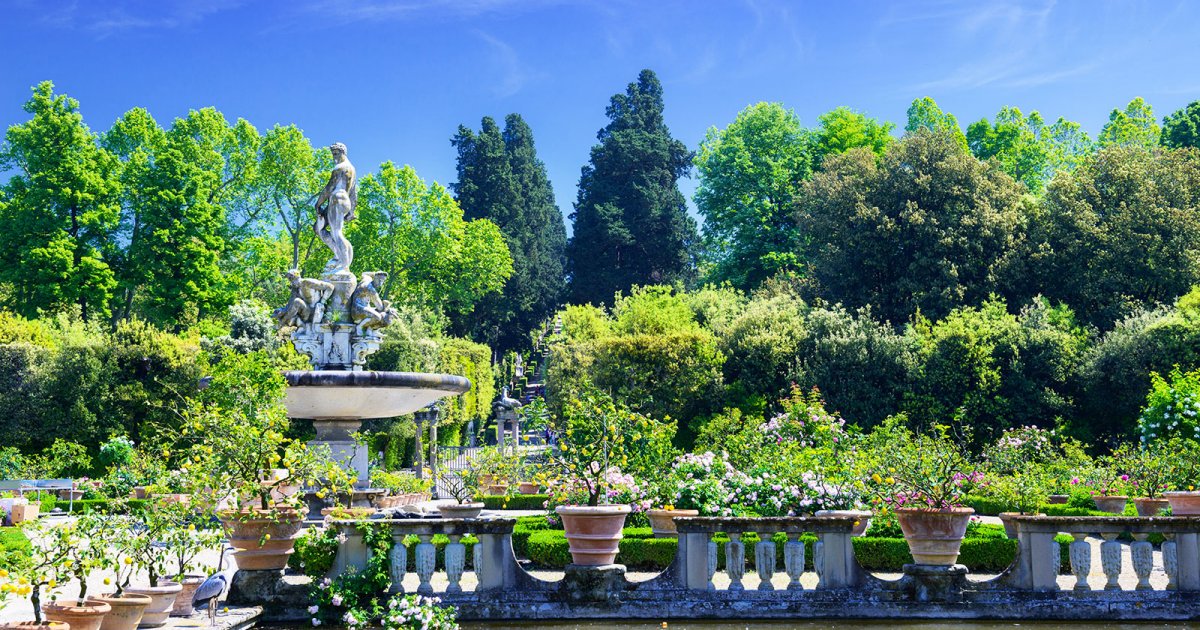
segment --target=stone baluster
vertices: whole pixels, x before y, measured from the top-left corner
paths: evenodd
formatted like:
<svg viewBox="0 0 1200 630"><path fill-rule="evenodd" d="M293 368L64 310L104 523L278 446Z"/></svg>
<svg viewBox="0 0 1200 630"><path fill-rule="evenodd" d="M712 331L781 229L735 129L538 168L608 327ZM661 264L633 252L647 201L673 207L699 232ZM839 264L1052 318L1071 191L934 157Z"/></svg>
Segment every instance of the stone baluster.
<svg viewBox="0 0 1200 630"><path fill-rule="evenodd" d="M415 567L420 581L417 592L423 595L431 595L433 591L431 579L435 569L436 557L435 548L431 541L433 535L427 534L418 534L419 542L416 546L415 553Z"/></svg>
<svg viewBox="0 0 1200 630"><path fill-rule="evenodd" d="M718 555L718 548L717 543L709 539L705 546L706 554L707 590L715 590L715 586L713 579L717 571Z"/></svg>
<svg viewBox="0 0 1200 630"><path fill-rule="evenodd" d="M788 534L788 539L784 546L784 556L785 570L789 578L788 590L803 590L803 586L800 581L805 569L805 556L806 552L805 543L799 539L801 534Z"/></svg>
<svg viewBox="0 0 1200 630"><path fill-rule="evenodd" d="M1161 546L1164 569L1168 579L1166 587L1167 590L1175 590L1177 587L1178 563L1177 547L1174 534L1164 534L1165 539Z"/></svg>
<svg viewBox="0 0 1200 630"><path fill-rule="evenodd" d="M403 587L402 583L407 571L407 562L408 558L407 549L403 543L404 535L398 535L394 537L394 543L389 553L391 588L391 592L396 593L403 592Z"/></svg>
<svg viewBox="0 0 1200 630"><path fill-rule="evenodd" d="M1122 557L1122 545L1117 539L1117 533L1101 533L1104 541L1101 545L1101 560L1102 568L1107 579L1103 590L1120 590L1119 579L1121 573ZM1072 544L1072 554L1074 554L1074 549Z"/></svg>
<svg viewBox="0 0 1200 630"><path fill-rule="evenodd" d="M1076 579L1074 590L1079 591L1088 591L1092 590L1087 580L1091 569L1091 546L1086 540L1087 533L1079 533L1071 532L1074 541L1070 544L1069 552L1072 571Z"/></svg>
<svg viewBox="0 0 1200 630"><path fill-rule="evenodd" d="M735 591L745 590L742 581L745 569L745 562L744 545L741 539L741 533L731 532L729 536L730 540L726 544L726 572L730 581L729 591Z"/></svg>
<svg viewBox="0 0 1200 630"><path fill-rule="evenodd" d="M760 535L760 540L755 546L755 558L756 570L760 580L758 590L765 591L772 591L774 587L771 580L776 570L776 546L772 538L772 533L763 531Z"/></svg>
<svg viewBox="0 0 1200 630"><path fill-rule="evenodd" d="M1147 541L1148 533L1133 533L1135 541L1131 546L1131 557L1134 571L1138 578L1135 590L1153 590L1149 580L1153 565L1153 545Z"/></svg>
<svg viewBox="0 0 1200 630"><path fill-rule="evenodd" d="M461 541L461 534L449 534L449 542L446 546L444 554L445 568L449 584L446 593L462 593L460 582L465 566L465 546Z"/></svg>
<svg viewBox="0 0 1200 630"><path fill-rule="evenodd" d="M824 572L825 547L824 543L819 534L818 539L814 544L814 570L818 577L818 583L819 585Z"/></svg>

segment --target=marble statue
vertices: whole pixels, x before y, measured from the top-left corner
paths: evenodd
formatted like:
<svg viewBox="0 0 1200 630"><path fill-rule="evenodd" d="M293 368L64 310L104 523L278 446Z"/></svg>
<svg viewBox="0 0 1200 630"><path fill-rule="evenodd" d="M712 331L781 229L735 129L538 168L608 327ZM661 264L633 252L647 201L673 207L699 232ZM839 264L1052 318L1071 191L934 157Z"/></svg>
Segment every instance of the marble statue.
<svg viewBox="0 0 1200 630"><path fill-rule="evenodd" d="M338 274L350 274L350 268L353 258L353 247L343 233L346 222L354 219L354 213L357 202L357 186L355 169L346 156L347 152L346 146L341 143L334 143L330 148L335 165L331 173L330 178L315 204L316 218L314 230L323 243L333 252L333 257L326 266L323 275L327 277Z"/></svg>
<svg viewBox="0 0 1200 630"><path fill-rule="evenodd" d="M326 301L333 293L335 288L332 284L319 280L301 277L298 269L292 269L285 274L292 293L286 306L276 310L274 314L280 325L285 328L298 328L308 325L322 324L324 318Z"/></svg>
<svg viewBox="0 0 1200 630"><path fill-rule="evenodd" d="M352 321L356 324L358 334L362 335L387 326L397 314L390 301L381 299L380 294L386 282L388 276L387 272L378 271L362 274L362 278L351 298L350 311Z"/></svg>
<svg viewBox="0 0 1200 630"><path fill-rule="evenodd" d="M316 199L314 231L334 256L324 268L320 279L303 278L295 268L286 274L291 293L286 306L275 310L274 314L282 328L290 329L293 344L299 352L307 354L315 371L363 370L368 356L378 350L383 338L380 331L399 315L389 302L380 298L388 275L383 272L362 273L361 283L349 269L353 260L353 247L344 234L345 223L354 219L357 197L355 169L348 159L346 146L337 142L330 147L335 164L327 184Z"/></svg>

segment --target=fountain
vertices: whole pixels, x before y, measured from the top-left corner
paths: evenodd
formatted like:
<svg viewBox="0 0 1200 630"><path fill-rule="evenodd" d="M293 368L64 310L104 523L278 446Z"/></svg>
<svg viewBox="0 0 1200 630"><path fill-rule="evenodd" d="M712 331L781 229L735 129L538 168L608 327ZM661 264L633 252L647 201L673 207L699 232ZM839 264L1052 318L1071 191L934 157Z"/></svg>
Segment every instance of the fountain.
<svg viewBox="0 0 1200 630"><path fill-rule="evenodd" d="M337 461L356 473L352 505L364 506L383 491L369 488L366 448L354 442L352 435L366 419L393 417L412 413L441 398L462 394L471 388L470 380L457 375L370 371L364 369L367 357L378 349L383 339L383 331L398 314L389 301L381 299L388 275L380 271L362 273L359 279L350 271L354 248L342 232L346 222L353 219L357 200L355 169L346 156L346 146L338 142L330 147L335 164L329 180L316 202L315 232L333 255L318 279L302 277L297 269L286 273L291 292L287 305L274 311L282 330L289 331L295 348L309 357L313 370L285 372L288 385L286 401L289 417L312 420L317 438L308 444L327 446ZM323 502L311 494L308 498L310 517L318 516Z"/></svg>

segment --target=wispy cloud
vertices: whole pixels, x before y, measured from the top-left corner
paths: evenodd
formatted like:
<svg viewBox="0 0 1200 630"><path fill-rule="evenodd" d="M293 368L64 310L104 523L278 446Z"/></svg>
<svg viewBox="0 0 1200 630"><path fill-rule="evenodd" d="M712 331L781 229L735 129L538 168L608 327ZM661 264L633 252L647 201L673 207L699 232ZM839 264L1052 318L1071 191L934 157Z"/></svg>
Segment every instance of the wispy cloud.
<svg viewBox="0 0 1200 630"><path fill-rule="evenodd" d="M300 11L322 15L331 20L343 23L361 21L404 20L434 14L459 18L480 16L501 12L533 9L555 4L562 4L566 0L311 0L299 5Z"/></svg>
<svg viewBox="0 0 1200 630"><path fill-rule="evenodd" d="M69 2L41 14L40 22L60 28L85 31L102 38L125 31L151 29L170 29L190 26L200 22L211 15L236 8L242 4L242 0L161 0L151 3L137 2L133 0L117 0L108 2Z"/></svg>
<svg viewBox="0 0 1200 630"><path fill-rule="evenodd" d="M511 45L487 33L480 31L475 32L484 41L491 50L492 54L490 58L497 70L495 74L497 79L492 88L493 95L499 98L505 98L513 95L520 91L528 81L536 77L536 73L529 70L521 61L518 54Z"/></svg>

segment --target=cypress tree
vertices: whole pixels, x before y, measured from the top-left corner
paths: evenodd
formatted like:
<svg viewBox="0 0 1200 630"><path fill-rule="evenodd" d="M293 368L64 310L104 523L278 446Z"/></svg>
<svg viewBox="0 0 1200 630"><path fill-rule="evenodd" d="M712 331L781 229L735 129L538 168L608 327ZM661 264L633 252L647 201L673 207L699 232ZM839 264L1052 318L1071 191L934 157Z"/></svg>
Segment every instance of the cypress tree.
<svg viewBox="0 0 1200 630"><path fill-rule="evenodd" d="M663 118L662 87L652 70L642 70L636 83L631 83L624 94L613 95L606 113L611 122L598 133L599 144L592 147L589 165L583 166L573 220L575 233L567 247L568 271L571 278L571 299L578 303L611 302L616 291L627 291L632 285L670 283L691 279L695 268L691 248L697 239L695 221L687 214L685 200L676 183L689 172L692 155L681 142L671 137Z"/></svg>
<svg viewBox="0 0 1200 630"><path fill-rule="evenodd" d="M493 118L484 117L478 134L462 125L451 142L458 150L458 181L452 187L467 219L487 218L500 226L513 259L514 272L501 293L485 295L472 312L458 317L452 322L454 331L490 345L497 351L519 349L529 344L528 333L553 312L562 298L565 286L563 270L563 251L566 239L562 214L557 208L544 165L537 157L531 129L518 114L509 114L502 133Z"/></svg>

